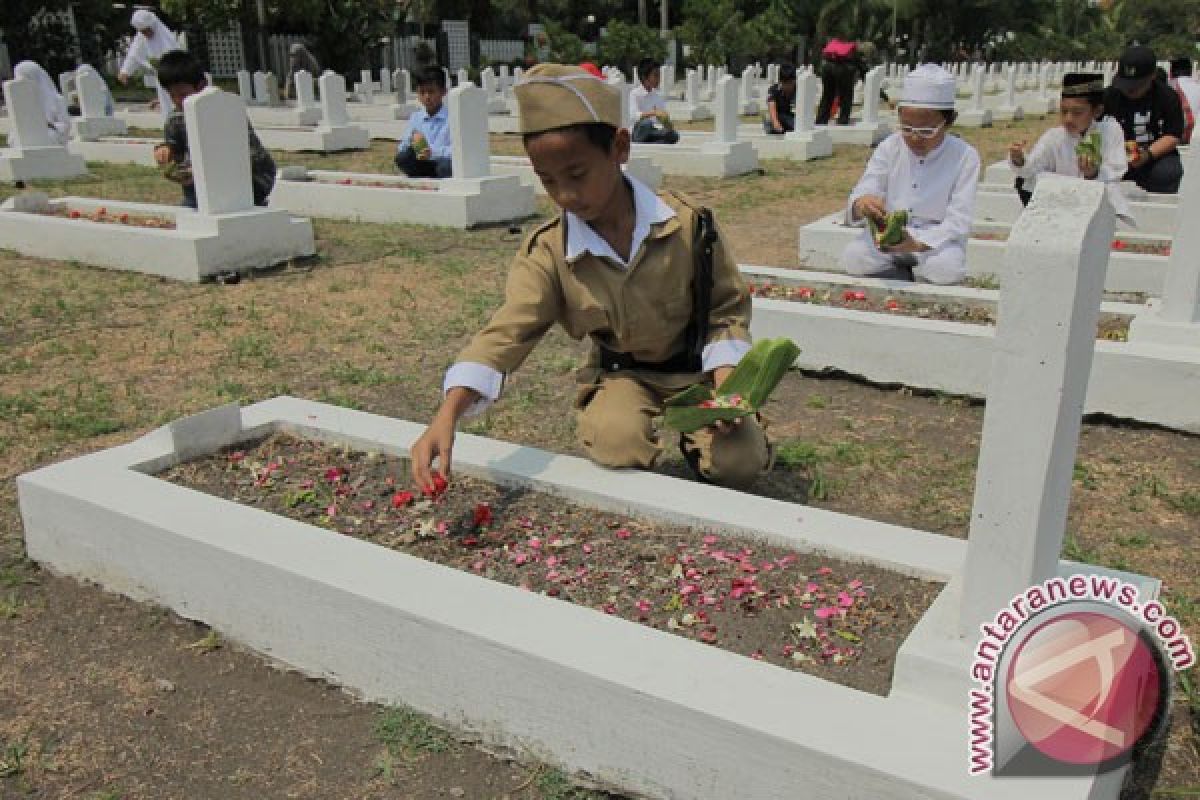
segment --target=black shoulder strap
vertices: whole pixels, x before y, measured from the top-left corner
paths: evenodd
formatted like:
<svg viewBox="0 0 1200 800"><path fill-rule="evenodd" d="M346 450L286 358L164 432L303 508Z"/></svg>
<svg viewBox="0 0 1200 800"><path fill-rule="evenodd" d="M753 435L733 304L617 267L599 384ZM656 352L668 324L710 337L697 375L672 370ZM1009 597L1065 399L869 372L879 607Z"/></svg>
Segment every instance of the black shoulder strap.
<svg viewBox="0 0 1200 800"><path fill-rule="evenodd" d="M711 210L706 207L701 207L696 210L696 225L694 233L694 255L695 261L693 283L693 318L689 329L688 352L698 372L702 367L702 355L707 342L713 283L714 263L714 249L718 236Z"/></svg>

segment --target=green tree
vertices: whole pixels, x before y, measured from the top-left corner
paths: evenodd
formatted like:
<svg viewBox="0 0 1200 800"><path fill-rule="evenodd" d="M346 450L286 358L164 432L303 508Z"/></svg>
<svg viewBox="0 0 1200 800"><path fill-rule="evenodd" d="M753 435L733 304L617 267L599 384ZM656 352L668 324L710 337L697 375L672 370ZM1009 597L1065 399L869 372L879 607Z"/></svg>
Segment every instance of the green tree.
<svg viewBox="0 0 1200 800"><path fill-rule="evenodd" d="M632 76L632 68L642 58L649 57L661 62L666 57L666 45L656 30L643 25L626 23L620 20L613 20L608 23L605 35L598 41L597 56L603 63L617 66L627 75Z"/></svg>
<svg viewBox="0 0 1200 800"><path fill-rule="evenodd" d="M66 0L4 0L0 5L0 28L4 33L4 39L8 47L11 61L14 65L24 60L37 61L53 76L74 66L73 52L76 42L65 19L58 15L67 9Z"/></svg>
<svg viewBox="0 0 1200 800"><path fill-rule="evenodd" d="M550 61L567 64L575 64L584 61L586 57L586 53L582 39L577 35L567 30L556 22L546 22L545 27L545 32L547 39L548 57Z"/></svg>

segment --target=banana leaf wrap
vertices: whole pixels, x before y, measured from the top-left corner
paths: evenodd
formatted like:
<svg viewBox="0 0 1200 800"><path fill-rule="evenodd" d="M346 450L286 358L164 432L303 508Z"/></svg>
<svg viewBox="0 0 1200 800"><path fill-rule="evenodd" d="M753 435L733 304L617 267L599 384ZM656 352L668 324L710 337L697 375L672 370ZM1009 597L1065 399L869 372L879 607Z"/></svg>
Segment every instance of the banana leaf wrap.
<svg viewBox="0 0 1200 800"><path fill-rule="evenodd" d="M888 214L883 229L869 216L867 222L876 245L879 248L892 246L900 243L904 237L904 230L908 223L909 214L907 210L897 210Z"/></svg>
<svg viewBox="0 0 1200 800"><path fill-rule="evenodd" d="M696 384L665 400L665 423L668 428L683 433L690 433L721 421L730 421L757 413L799 355L800 350L789 338L763 339L755 343L715 392L707 386ZM703 406L710 403L719 405Z"/></svg>
<svg viewBox="0 0 1200 800"><path fill-rule="evenodd" d="M1075 153L1080 156L1085 156L1098 165L1102 159L1102 145L1103 143L1101 133L1094 132L1082 138L1080 142L1075 145Z"/></svg>

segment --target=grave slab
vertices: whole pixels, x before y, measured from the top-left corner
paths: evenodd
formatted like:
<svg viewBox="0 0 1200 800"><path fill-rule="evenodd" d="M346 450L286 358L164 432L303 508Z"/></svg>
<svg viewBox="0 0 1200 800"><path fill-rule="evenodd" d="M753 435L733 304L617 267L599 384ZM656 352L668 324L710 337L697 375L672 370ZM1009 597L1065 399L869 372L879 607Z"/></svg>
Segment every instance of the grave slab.
<svg viewBox="0 0 1200 800"><path fill-rule="evenodd" d="M332 72L326 72L320 77L321 123L315 128L293 127L269 127L255 128L260 140L266 148L295 152L333 152L368 149L370 145L370 136L365 128L350 124L345 99L345 83L341 76Z"/></svg>
<svg viewBox="0 0 1200 800"><path fill-rule="evenodd" d="M137 137L105 137L86 140L71 140L66 147L70 152L81 157L86 161L116 164L130 164L158 168L153 153L155 146L162 140Z"/></svg>
<svg viewBox="0 0 1200 800"><path fill-rule="evenodd" d="M859 235L858 227L843 225L844 213L835 213L800 228L799 243L799 261L804 266L826 271L842 271L840 257L847 244ZM1157 296L1162 293L1167 264L1167 257L1140 253L1116 252L1109 259L1105 287L1110 292L1142 293ZM967 242L967 275L974 277L990 276L1005 280L1005 242L972 238ZM1000 230L998 226L989 227L976 222L975 229Z"/></svg>
<svg viewBox="0 0 1200 800"><path fill-rule="evenodd" d="M993 326L879 313L766 298L755 298L751 333L757 338L791 337L802 349L796 365L810 370L839 370L884 385L897 384L975 398L986 397L989 362L995 347ZM1193 399L1200 390L1200 358L1178 348L1131 342L1096 341L1094 361L1085 407L1086 413L1100 413L1200 434L1200 408ZM960 287L943 287L821 273L811 279L806 271L746 265L741 268L746 279L799 285L856 288L888 294L907 304L932 300L972 306L993 306L997 293ZM1142 307L1105 303L1102 311L1129 315Z"/></svg>
<svg viewBox="0 0 1200 800"><path fill-rule="evenodd" d="M86 174L87 170L84 160L53 141L49 135L36 84L30 80L18 79L3 82L3 92L6 106L9 110L9 128L6 148L0 148L0 181L7 182L46 179L64 179Z"/></svg>
<svg viewBox="0 0 1200 800"><path fill-rule="evenodd" d="M72 121L72 133L75 138L85 140L108 136L121 136L127 132L126 123L109 114L107 106L110 96L106 85L101 77L92 70L80 69L75 77L78 94L81 115Z"/></svg>
<svg viewBox="0 0 1200 800"><path fill-rule="evenodd" d="M281 170L270 199L271 207L320 216L380 222L402 222L463 228L522 219L533 214L535 206L532 186L525 186L516 175L490 175L484 91L469 84L451 90L448 96L452 142L453 178L438 180L411 179L402 176L318 171L309 171L302 167L292 167Z"/></svg>
<svg viewBox="0 0 1200 800"><path fill-rule="evenodd" d="M968 736L966 709L929 701L927 685L895 686L888 697L869 695L367 543L161 481L151 474L184 460L279 430L403 457L424 426L291 398L278 398L241 410L229 406L173 423L131 443L19 476L18 495L29 555L49 569L207 623L224 636L303 673L331 681L371 701L407 704L494 747L529 751L561 768L639 797L719 800L792 796L798 785L816 797L910 800L1027 800L1030 796L1072 800L1116 798L1121 771L1098 782L1086 778L1005 780L968 777L965 767ZM935 578L953 577L966 559L966 542L652 474L605 470L586 461L462 434L455 449L460 472L515 487L529 487L595 507L721 530Z"/></svg>
<svg viewBox="0 0 1200 800"><path fill-rule="evenodd" d="M1138 201L1129 204L1137 223L1136 228L1118 220L1118 228L1122 230L1134 230L1143 234L1170 237L1174 234L1179 215L1177 205L1157 202ZM983 184L977 192L974 213L977 221L1012 224L1018 219L1023 208L1015 191L1011 185L1001 189L984 188Z"/></svg>
<svg viewBox="0 0 1200 800"><path fill-rule="evenodd" d="M184 112L192 158L198 211L176 206L73 197L51 199L37 192L11 197L0 208L0 238L8 247L27 255L142 272L194 282L217 273L267 267L295 257L311 255L315 250L311 222L282 212L255 207L252 203L245 107L239 97L210 88L186 99ZM135 224L111 224L123 214L164 222L167 227L147 227ZM108 222L87 219L103 207Z"/></svg>

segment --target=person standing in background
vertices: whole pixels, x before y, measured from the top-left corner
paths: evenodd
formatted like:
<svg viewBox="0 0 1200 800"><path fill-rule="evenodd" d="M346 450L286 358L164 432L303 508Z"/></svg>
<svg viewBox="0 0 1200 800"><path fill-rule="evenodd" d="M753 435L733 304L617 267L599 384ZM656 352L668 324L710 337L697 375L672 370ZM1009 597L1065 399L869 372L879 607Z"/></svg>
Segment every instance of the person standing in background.
<svg viewBox="0 0 1200 800"><path fill-rule="evenodd" d="M156 76L156 65L159 58L167 52L182 49L175 34L170 31L153 12L140 8L132 14L131 25L137 32L131 43L117 78L124 86L131 77L140 73L144 76L145 85L156 90L160 112L165 122L172 109L172 101L168 92L160 86Z"/></svg>
<svg viewBox="0 0 1200 800"><path fill-rule="evenodd" d="M294 88L294 74L302 70L307 71L315 80L321 76L319 63L303 43L293 43L289 49L289 66L283 92L284 99L288 99L291 95Z"/></svg>

